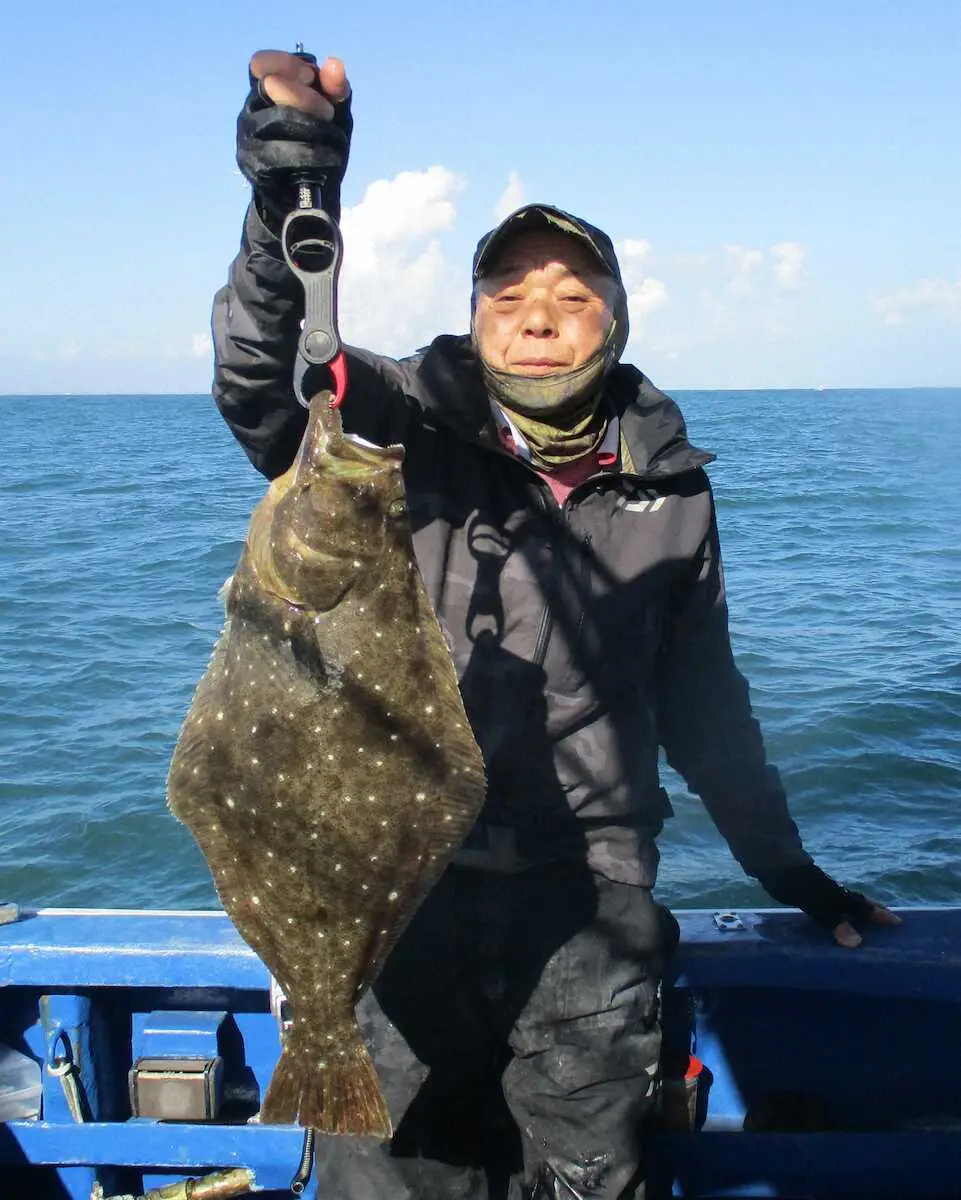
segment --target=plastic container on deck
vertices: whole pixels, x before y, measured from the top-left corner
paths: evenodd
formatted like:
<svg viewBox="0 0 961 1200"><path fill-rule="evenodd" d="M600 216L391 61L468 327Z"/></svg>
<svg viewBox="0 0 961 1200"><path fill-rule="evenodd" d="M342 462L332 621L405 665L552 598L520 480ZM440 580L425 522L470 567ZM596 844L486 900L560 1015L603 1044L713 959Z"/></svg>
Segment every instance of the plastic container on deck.
<svg viewBox="0 0 961 1200"><path fill-rule="evenodd" d="M41 1068L36 1061L6 1045L0 1045L0 1122L36 1117L41 1108Z"/></svg>

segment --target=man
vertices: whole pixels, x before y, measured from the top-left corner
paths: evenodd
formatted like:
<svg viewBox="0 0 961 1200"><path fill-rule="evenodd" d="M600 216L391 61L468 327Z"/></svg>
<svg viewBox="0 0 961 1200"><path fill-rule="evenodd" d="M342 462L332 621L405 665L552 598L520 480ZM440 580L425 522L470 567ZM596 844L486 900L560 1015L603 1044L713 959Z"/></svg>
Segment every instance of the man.
<svg viewBox="0 0 961 1200"><path fill-rule="evenodd" d="M660 1044L659 983L676 938L676 922L653 900L658 834L671 810L657 774L658 746L704 803L738 860L776 899L804 908L848 947L861 941L853 923L896 923L895 915L826 877L804 851L731 654L707 454L690 446L678 408L636 369L619 363L629 333L626 297L610 238L586 222L544 204L514 213L480 243L474 260L471 334L439 337L424 351L402 362L351 349L344 426L372 441L402 443L415 549L430 597L450 637L465 704L488 768L488 800L477 826L395 950L373 991L383 1011L364 1014L398 1129L392 1146L395 1196L505 1195L507 1174L516 1197L615 1197L643 1195L642 1129L655 1101ZM336 217L350 131L349 89L342 64L331 58L318 68L290 55L264 51L251 61L252 91L239 120L238 161L255 188L240 253L215 304L216 400L255 466L272 478L290 466L307 419L290 386L304 300L284 262L276 234L303 170L328 173L328 206Z"/></svg>

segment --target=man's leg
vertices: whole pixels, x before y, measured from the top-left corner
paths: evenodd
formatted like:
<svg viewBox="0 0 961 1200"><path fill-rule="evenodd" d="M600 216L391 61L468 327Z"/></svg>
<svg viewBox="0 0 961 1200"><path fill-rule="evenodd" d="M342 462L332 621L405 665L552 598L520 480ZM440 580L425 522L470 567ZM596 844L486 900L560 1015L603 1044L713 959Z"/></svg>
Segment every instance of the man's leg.
<svg viewBox="0 0 961 1200"><path fill-rule="evenodd" d="M676 939L676 925L646 889L617 884L596 876L596 911L591 920L550 956L516 1021L510 1041L515 1057L504 1074L504 1093L524 1140L524 1196L562 1200L597 1197L608 1199L644 1196L642 1146L645 1122L655 1102L660 1045L659 986L665 963ZM518 939L518 949L537 960L539 940L552 939L551 926L562 919L565 890L562 873L544 885L532 874L522 908L526 932Z"/></svg>

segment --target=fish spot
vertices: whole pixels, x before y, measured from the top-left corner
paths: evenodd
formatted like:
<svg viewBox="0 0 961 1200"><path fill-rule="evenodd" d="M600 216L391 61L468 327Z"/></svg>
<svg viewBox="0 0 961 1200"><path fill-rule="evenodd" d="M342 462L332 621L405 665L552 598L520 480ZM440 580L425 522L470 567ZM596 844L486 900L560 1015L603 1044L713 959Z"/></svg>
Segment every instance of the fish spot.
<svg viewBox="0 0 961 1200"><path fill-rule="evenodd" d="M340 872L342 869L342 864L337 862L334 866L335 873L336 872Z"/></svg>
<svg viewBox="0 0 961 1200"><path fill-rule="evenodd" d="M310 836L311 840L317 840L319 835L315 830L314 832L312 832Z"/></svg>
<svg viewBox="0 0 961 1200"><path fill-rule="evenodd" d="M275 857L273 851L269 850L266 853L267 858L271 859Z"/></svg>
<svg viewBox="0 0 961 1200"><path fill-rule="evenodd" d="M365 892L369 891L369 885L365 883L364 883L362 884L361 885L361 890Z"/></svg>
<svg viewBox="0 0 961 1200"><path fill-rule="evenodd" d="M283 802L279 800L278 799L275 803L275 808L279 809L283 808Z"/></svg>
<svg viewBox="0 0 961 1200"><path fill-rule="evenodd" d="M373 863L378 861L378 855L374 854L369 857L369 862Z"/></svg>
<svg viewBox="0 0 961 1200"><path fill-rule="evenodd" d="M332 753L328 753L326 757L328 761L334 761L336 756Z"/></svg>
<svg viewBox="0 0 961 1200"><path fill-rule="evenodd" d="M277 778L278 782L284 782L286 779L286 775L283 773L278 773Z"/></svg>
<svg viewBox="0 0 961 1200"><path fill-rule="evenodd" d="M260 898L256 895L251 896L251 903L255 906L260 906Z"/></svg>
<svg viewBox="0 0 961 1200"><path fill-rule="evenodd" d="M387 898L391 902L395 902L398 898L399 894L396 890L389 893Z"/></svg>
<svg viewBox="0 0 961 1200"><path fill-rule="evenodd" d="M434 705L430 704L424 705L424 710L425 714L430 715L434 713L435 709Z"/></svg>
<svg viewBox="0 0 961 1200"><path fill-rule="evenodd" d="M376 630L374 635L376 639L380 639L384 636L383 635L382 631L378 630Z"/></svg>
<svg viewBox="0 0 961 1200"><path fill-rule="evenodd" d="M224 719L224 715L225 715L223 711L218 711L217 716L217 720L219 721L223 721Z"/></svg>
<svg viewBox="0 0 961 1200"><path fill-rule="evenodd" d="M379 767L383 767L384 765L384 760L382 759L379 759L375 760L375 766Z"/></svg>
<svg viewBox="0 0 961 1200"><path fill-rule="evenodd" d="M197 775L199 772L199 768L195 766L192 770L192 775Z"/></svg>
<svg viewBox="0 0 961 1200"><path fill-rule="evenodd" d="M271 714L273 715L277 715L279 709L275 706L271 708Z"/></svg>
<svg viewBox="0 0 961 1200"><path fill-rule="evenodd" d="M380 822L380 826L383 828L387 828L388 824L388 823L387 819L382 819Z"/></svg>
<svg viewBox="0 0 961 1200"><path fill-rule="evenodd" d="M235 808L235 802L233 798L228 796L225 802L228 808L233 809Z"/></svg>
<svg viewBox="0 0 961 1200"><path fill-rule="evenodd" d="M327 936L324 930L317 930L317 936L319 939L323 939Z"/></svg>
<svg viewBox="0 0 961 1200"><path fill-rule="evenodd" d="M448 813L444 815L444 821L449 823L452 819L452 814Z"/></svg>
<svg viewBox="0 0 961 1200"><path fill-rule="evenodd" d="M294 925L296 920L292 917L288 917L287 920L287 924L290 925Z"/></svg>
<svg viewBox="0 0 961 1200"><path fill-rule="evenodd" d="M418 802L424 802L427 798L425 792L417 792L414 799Z"/></svg>
<svg viewBox="0 0 961 1200"><path fill-rule="evenodd" d="M350 938L346 938L342 940L342 945L346 948L350 948L352 943Z"/></svg>
<svg viewBox="0 0 961 1200"><path fill-rule="evenodd" d="M297 868L295 864L289 864L288 870L290 874L297 874Z"/></svg>

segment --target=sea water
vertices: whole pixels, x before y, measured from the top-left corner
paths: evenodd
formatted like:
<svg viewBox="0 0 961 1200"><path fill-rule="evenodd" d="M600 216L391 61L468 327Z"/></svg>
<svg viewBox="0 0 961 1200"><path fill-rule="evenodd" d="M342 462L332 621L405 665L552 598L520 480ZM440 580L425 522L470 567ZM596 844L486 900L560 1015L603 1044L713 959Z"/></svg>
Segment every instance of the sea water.
<svg viewBox="0 0 961 1200"><path fill-rule="evenodd" d="M677 392L693 442L719 455L709 470L716 492L735 652L750 685L771 760L780 767L805 844L827 871L891 904L961 902L961 390ZM219 589L237 562L251 510L265 488L205 396L0 397L4 456L0 484L0 897L40 906L205 907L216 903L207 868L189 835L165 809L164 779L180 723L222 625ZM664 774L676 813L663 837L659 897L676 906L767 904L763 891L740 871L697 799L669 771Z"/></svg>

